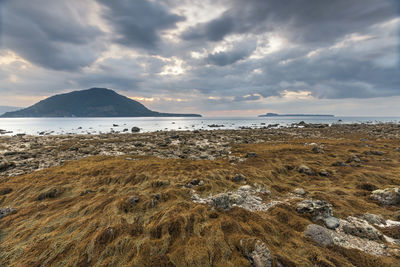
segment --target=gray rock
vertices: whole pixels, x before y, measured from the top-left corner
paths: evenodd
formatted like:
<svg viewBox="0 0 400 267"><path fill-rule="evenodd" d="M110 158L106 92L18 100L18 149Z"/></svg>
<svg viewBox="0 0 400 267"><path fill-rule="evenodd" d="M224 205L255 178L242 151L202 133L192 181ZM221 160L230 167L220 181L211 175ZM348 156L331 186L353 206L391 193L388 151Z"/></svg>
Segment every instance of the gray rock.
<svg viewBox="0 0 400 267"><path fill-rule="evenodd" d="M329 230L321 226L315 224L311 224L309 225L308 225L304 233L306 237L308 237L312 239L320 246L328 246L333 244L334 242Z"/></svg>
<svg viewBox="0 0 400 267"><path fill-rule="evenodd" d="M304 173L308 175L312 175L313 174L311 169L307 166L305 165L300 165L297 169L298 172L300 173Z"/></svg>
<svg viewBox="0 0 400 267"><path fill-rule="evenodd" d="M131 128L131 132L134 133L140 132L140 128L135 126Z"/></svg>
<svg viewBox="0 0 400 267"><path fill-rule="evenodd" d="M384 189L380 189L372 191L370 198L377 201L381 204L386 205L395 205L399 203L400 203L400 189L398 188L388 188Z"/></svg>
<svg viewBox="0 0 400 267"><path fill-rule="evenodd" d="M333 214L332 205L326 202L327 201L317 200L308 199L297 203L297 208L296 210L300 213L307 213L311 215L313 220L315 221L320 220L333 216Z"/></svg>
<svg viewBox="0 0 400 267"><path fill-rule="evenodd" d="M15 164L8 161L9 160L4 159L0 159L0 171L4 171L14 166L15 166Z"/></svg>
<svg viewBox="0 0 400 267"><path fill-rule="evenodd" d="M130 201L128 202L132 205L134 205L139 202L140 198L137 196L131 196L128 201Z"/></svg>
<svg viewBox="0 0 400 267"><path fill-rule="evenodd" d="M302 188L296 188L293 192L297 195L303 196L306 195L306 191Z"/></svg>
<svg viewBox="0 0 400 267"><path fill-rule="evenodd" d="M258 153L252 152L247 152L246 157L247 158L251 158L259 156L256 154Z"/></svg>
<svg viewBox="0 0 400 267"><path fill-rule="evenodd" d="M367 213L365 215L364 213L363 219L367 221L369 223L373 225L382 225L380 224L386 225L386 220L380 215L378 215Z"/></svg>
<svg viewBox="0 0 400 267"><path fill-rule="evenodd" d="M342 228L345 233L360 237L362 238L366 238L372 240L381 240L383 239L383 235L366 221L355 217L349 216L346 221L343 222L342 227Z"/></svg>
<svg viewBox="0 0 400 267"><path fill-rule="evenodd" d="M257 267L272 267L272 259L270 251L264 242L258 241L255 243L254 249L248 256L249 259L252 264L252 266Z"/></svg>
<svg viewBox="0 0 400 267"><path fill-rule="evenodd" d="M330 216L331 217L324 218L323 220L326 227L330 229L337 229L335 228L339 227L340 223L338 218Z"/></svg>
<svg viewBox="0 0 400 267"><path fill-rule="evenodd" d="M320 153L323 154L326 152L324 150L317 146L315 146L312 148L312 152L316 153Z"/></svg>
<svg viewBox="0 0 400 267"><path fill-rule="evenodd" d="M236 174L232 179L233 182L241 182L246 181L246 177L244 175L240 174Z"/></svg>
<svg viewBox="0 0 400 267"><path fill-rule="evenodd" d="M325 170L320 170L319 173L320 176L324 176L325 177L329 176L329 172Z"/></svg>
<svg viewBox="0 0 400 267"><path fill-rule="evenodd" d="M342 167L347 166L344 162L340 161L338 161L334 163L333 162L332 166L341 166Z"/></svg>
<svg viewBox="0 0 400 267"><path fill-rule="evenodd" d="M7 208L0 209L0 219L12 214L16 213L16 210L14 208L6 207Z"/></svg>
<svg viewBox="0 0 400 267"><path fill-rule="evenodd" d="M186 185L186 187L192 188L190 187L200 186L204 184L204 181L196 178L197 179L194 179L188 183Z"/></svg>

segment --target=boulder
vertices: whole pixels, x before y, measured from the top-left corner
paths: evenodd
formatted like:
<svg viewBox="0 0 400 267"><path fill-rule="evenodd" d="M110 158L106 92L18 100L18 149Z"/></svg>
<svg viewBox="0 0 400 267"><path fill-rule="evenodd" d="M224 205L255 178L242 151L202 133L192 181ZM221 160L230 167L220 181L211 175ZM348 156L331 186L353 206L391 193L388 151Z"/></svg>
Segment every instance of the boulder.
<svg viewBox="0 0 400 267"><path fill-rule="evenodd" d="M318 245L322 247L326 246L333 245L334 242L329 230L321 226L315 224L312 224L308 225L304 233L306 237L308 237L315 241Z"/></svg>
<svg viewBox="0 0 400 267"><path fill-rule="evenodd" d="M340 223L338 218L331 216L329 217L323 219L323 220L326 227L330 229L335 229L340 226Z"/></svg>
<svg viewBox="0 0 400 267"><path fill-rule="evenodd" d="M377 201L381 204L386 205L395 205L400 203L400 189L398 188L387 188L385 189L380 189L372 191L370 198Z"/></svg>
<svg viewBox="0 0 400 267"><path fill-rule="evenodd" d="M140 128L135 126L131 128L131 131L132 133L136 133L140 132Z"/></svg>
<svg viewBox="0 0 400 267"><path fill-rule="evenodd" d="M313 220L316 221L326 219L324 218L332 217L333 215L332 205L322 200L316 200L308 199L297 203L297 208L296 210L300 213L306 213L311 215Z"/></svg>
<svg viewBox="0 0 400 267"><path fill-rule="evenodd" d="M366 238L370 240L383 240L383 235L376 229L366 221L355 217L349 216L346 221L343 221L342 226L342 228L345 233L360 237L362 238Z"/></svg>
<svg viewBox="0 0 400 267"><path fill-rule="evenodd" d="M365 220L372 225L382 225L380 224L386 225L386 220L380 215L378 215L367 213L365 215L364 213L363 219Z"/></svg>

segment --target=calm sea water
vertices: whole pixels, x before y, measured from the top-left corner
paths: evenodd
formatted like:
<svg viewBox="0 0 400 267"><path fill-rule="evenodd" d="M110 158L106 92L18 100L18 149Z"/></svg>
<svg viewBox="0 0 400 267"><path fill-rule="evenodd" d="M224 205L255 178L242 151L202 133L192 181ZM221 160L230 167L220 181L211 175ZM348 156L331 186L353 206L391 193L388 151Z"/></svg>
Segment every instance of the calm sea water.
<svg viewBox="0 0 400 267"><path fill-rule="evenodd" d="M142 132L152 132L162 130L188 130L205 129L209 130L214 129L238 129L241 127L248 127L257 128L266 126L270 124L279 124L279 126L285 126L302 121L309 123L370 123L387 122L400 123L400 117L265 117L261 118L255 117L218 117L184 118L180 117L172 118L149 117L143 118L123 118L120 117L116 118L0 118L0 129L13 132L7 135L22 133L36 135L43 132L47 134L67 134L71 133L78 134L91 134L108 133L113 131L117 132L121 132L125 129L130 129L134 126L139 127ZM222 125L224 127L208 127L213 124Z"/></svg>

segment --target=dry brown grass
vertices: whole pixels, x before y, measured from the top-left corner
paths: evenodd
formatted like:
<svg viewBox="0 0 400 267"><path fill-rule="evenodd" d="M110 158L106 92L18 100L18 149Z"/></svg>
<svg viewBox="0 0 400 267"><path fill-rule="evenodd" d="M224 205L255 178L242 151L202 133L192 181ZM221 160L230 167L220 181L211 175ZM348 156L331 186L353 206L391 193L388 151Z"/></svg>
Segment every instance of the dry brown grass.
<svg viewBox="0 0 400 267"><path fill-rule="evenodd" d="M393 219L399 207L383 207L369 199L369 190L400 185L399 153L394 150L400 143L379 141L373 143L374 148L368 147L356 137L338 141L326 140L276 141L267 143L236 146L233 154L244 156L247 151L255 151L259 156L233 166L227 161L198 161L166 159L147 157L132 161L125 160L125 157L93 157L27 175L1 179L0 187L0 207L10 206L17 209L17 213L0 219L0 265L21 266L193 266L249 266L249 261L244 257L246 248L240 245L240 240L245 240L249 246L257 240L263 241L270 249L275 259L287 266L399 266L400 259L385 257L374 257L358 251L336 247L320 248L304 237L303 231L311 222L307 217L298 215L293 206L279 205L266 212L252 212L237 208L227 211L212 210L209 206L191 202L191 190L183 186L196 177L204 180L205 184L195 189L203 196L235 189L240 185L228 180L236 173L244 174L251 185L256 182L272 189L271 198L283 197L298 187L304 187L311 197L325 200L333 204L335 215L339 217L368 213L382 214L386 219ZM346 160L352 154L358 154L363 162L360 167L333 167L332 163ZM331 174L327 177L301 174L296 171L296 167L304 163L316 172L324 169ZM309 146L303 146L308 142L324 143L326 154L314 154ZM367 155L363 153L373 149L385 152L383 156ZM140 197L139 202L132 207L127 200L134 195ZM154 194L159 194L159 200L154 199ZM42 200L38 200L40 195L45 196Z"/></svg>

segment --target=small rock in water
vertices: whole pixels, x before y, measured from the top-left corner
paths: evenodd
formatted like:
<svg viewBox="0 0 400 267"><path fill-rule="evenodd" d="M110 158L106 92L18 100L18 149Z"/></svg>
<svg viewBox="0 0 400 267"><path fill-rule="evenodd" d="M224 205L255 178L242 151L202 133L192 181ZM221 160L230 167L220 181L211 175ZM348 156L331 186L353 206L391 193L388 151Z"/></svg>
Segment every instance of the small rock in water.
<svg viewBox="0 0 400 267"><path fill-rule="evenodd" d="M335 228L339 227L340 223L338 218L331 216L328 217L323 219L325 226L330 229L337 229Z"/></svg>
<svg viewBox="0 0 400 267"><path fill-rule="evenodd" d="M332 237L330 234L329 230L321 226L315 224L312 224L308 225L304 233L306 237L308 237L314 240L318 245L322 247L326 246L333 245L334 242Z"/></svg>
<svg viewBox="0 0 400 267"><path fill-rule="evenodd" d="M134 133L140 132L140 128L135 126L131 128L131 132Z"/></svg>
<svg viewBox="0 0 400 267"><path fill-rule="evenodd" d="M395 205L399 203L400 203L400 189L398 188L388 188L384 189L380 189L372 191L370 198L377 201L381 204L386 205Z"/></svg>

